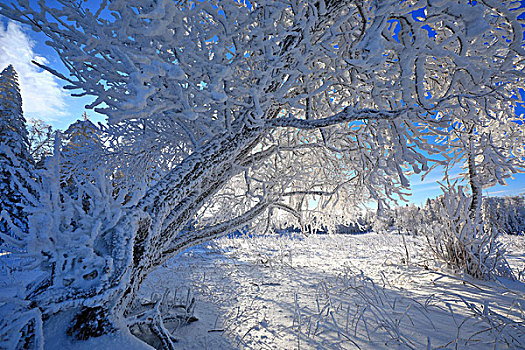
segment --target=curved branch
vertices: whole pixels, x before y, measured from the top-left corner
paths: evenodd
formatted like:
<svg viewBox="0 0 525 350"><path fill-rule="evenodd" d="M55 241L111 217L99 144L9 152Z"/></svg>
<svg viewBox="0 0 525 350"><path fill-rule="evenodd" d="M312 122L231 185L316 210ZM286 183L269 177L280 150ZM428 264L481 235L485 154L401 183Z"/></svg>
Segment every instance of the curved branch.
<svg viewBox="0 0 525 350"><path fill-rule="evenodd" d="M350 106L345 108L340 112L332 116L324 118L312 120L299 119L294 117L283 118L268 120L265 122L265 126L270 128L275 127L292 127L300 129L313 129L325 127L347 122L362 120L381 120L394 119L409 110L407 109L395 110L391 111L367 109L358 110Z"/></svg>
<svg viewBox="0 0 525 350"><path fill-rule="evenodd" d="M287 192L283 193L282 196L307 195L324 196L331 196L337 193L338 190L346 184L350 183L352 181L358 177L356 176L355 176L350 179L339 184L331 191L313 190L302 190Z"/></svg>
<svg viewBox="0 0 525 350"><path fill-rule="evenodd" d="M186 232L183 233L174 239L168 248L164 250L161 256L166 260L173 254L203 242L218 238L234 231L240 228L264 212L272 203L267 201L262 201L243 214L233 219L226 221L198 230Z"/></svg>

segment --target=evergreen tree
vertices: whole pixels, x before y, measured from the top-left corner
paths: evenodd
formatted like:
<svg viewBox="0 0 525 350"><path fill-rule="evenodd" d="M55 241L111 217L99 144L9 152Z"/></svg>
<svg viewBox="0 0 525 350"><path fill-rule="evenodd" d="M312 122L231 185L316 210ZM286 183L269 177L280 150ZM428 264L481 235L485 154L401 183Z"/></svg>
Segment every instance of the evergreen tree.
<svg viewBox="0 0 525 350"><path fill-rule="evenodd" d="M93 154L100 154L102 149L101 132L99 128L89 120L85 111L81 120L78 120L69 126L69 127L64 133L64 145L61 150L62 156L64 160L61 166L62 167L63 181L71 185L73 180L79 181L83 181L89 178L92 173L101 165L101 159L93 159Z"/></svg>
<svg viewBox="0 0 525 350"><path fill-rule="evenodd" d="M33 172L34 163L29 151L28 133L22 111L22 100L18 85L18 75L11 64L0 73L0 210L2 214L0 221L0 237L5 235L12 236L14 232L9 220L18 228L25 232L27 231L27 219L24 209L27 203L26 196L28 189L27 182Z"/></svg>

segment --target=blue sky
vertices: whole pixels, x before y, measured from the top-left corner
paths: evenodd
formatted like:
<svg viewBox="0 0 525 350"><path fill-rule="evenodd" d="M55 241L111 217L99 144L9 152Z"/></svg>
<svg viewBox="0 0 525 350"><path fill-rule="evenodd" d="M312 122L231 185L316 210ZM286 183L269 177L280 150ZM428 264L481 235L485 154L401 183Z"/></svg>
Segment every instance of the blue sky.
<svg viewBox="0 0 525 350"><path fill-rule="evenodd" d="M80 118L85 110L84 106L94 101L94 97L71 97L68 91L61 89L65 84L54 76L31 63L31 59L47 64L67 76L68 73L55 51L45 44L46 36L41 33L35 33L28 27L11 22L0 16L0 69L4 69L8 64L12 64L19 75L19 82L23 100L24 113L27 119L41 119L59 129L66 129L71 123ZM96 122L105 120L103 116L91 110L87 110L90 119Z"/></svg>
<svg viewBox="0 0 525 350"><path fill-rule="evenodd" d="M415 175L410 178L411 183L412 195L409 201L418 205L424 205L427 198L433 198L441 194L442 194L438 181L441 181L443 174L441 169L437 169L432 172L421 182L421 176ZM505 196L510 195L525 194L525 174L517 174L512 178L508 178L506 186L498 185L483 190L483 195L494 196ZM457 167L451 171L451 179L458 179L461 168Z"/></svg>
<svg viewBox="0 0 525 350"><path fill-rule="evenodd" d="M8 21L0 15L0 70L4 68L9 64L13 64L18 73L26 118L42 119L59 129L66 129L71 123L80 118L85 110L84 106L94 101L94 97L71 97L68 92L62 89L64 83L47 72L30 63L31 59L45 63L67 76L67 72L56 53L45 44L46 38L42 33L35 33L30 29ZM426 199L438 196L441 192L439 184L435 182L442 179L441 169L437 169L422 181L418 175L411 176L412 194L409 201L418 204L424 204ZM508 179L508 186L496 186L483 191L488 195L513 195L525 192L525 174L517 174L514 179ZM90 109L86 112L93 122L103 122L106 118ZM456 169L452 174L456 177L460 169ZM522 107L521 112L525 111Z"/></svg>

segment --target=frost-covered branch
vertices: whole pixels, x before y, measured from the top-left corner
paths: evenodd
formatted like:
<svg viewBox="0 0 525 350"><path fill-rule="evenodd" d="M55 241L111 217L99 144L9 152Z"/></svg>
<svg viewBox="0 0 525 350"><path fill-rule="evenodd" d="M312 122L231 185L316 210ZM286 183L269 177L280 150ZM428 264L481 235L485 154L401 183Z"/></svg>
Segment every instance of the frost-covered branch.
<svg viewBox="0 0 525 350"><path fill-rule="evenodd" d="M164 252L163 256L168 257L175 253L208 240L220 237L242 228L257 217L259 216L271 206L271 202L264 201L255 205L249 210L236 218L207 227L198 230L194 230L182 233L180 237L173 240L168 248Z"/></svg>
<svg viewBox="0 0 525 350"><path fill-rule="evenodd" d="M365 109L363 110L357 110L352 107L345 107L342 111L332 116L313 120L299 119L292 116L285 118L272 119L267 121L266 125L270 127L291 127L299 129L315 129L334 125L344 123L362 120L386 120L398 117L405 111L401 110L395 111L385 111Z"/></svg>

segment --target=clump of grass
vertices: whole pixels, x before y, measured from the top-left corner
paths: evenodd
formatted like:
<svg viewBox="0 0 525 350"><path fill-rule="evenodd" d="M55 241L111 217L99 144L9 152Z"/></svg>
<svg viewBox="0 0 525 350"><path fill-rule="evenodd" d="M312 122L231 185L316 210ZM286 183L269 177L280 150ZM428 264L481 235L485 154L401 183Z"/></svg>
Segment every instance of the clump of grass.
<svg viewBox="0 0 525 350"><path fill-rule="evenodd" d="M444 194L428 209L434 220L425 227L427 239L430 247L435 256L446 263L450 267L458 271L462 271L471 276L478 279L489 279L495 276L503 276L514 279L512 271L505 257L505 249L498 239L500 233L496 228L485 225L479 218L479 213L474 213L471 206L472 198L466 195L462 187L450 186L444 189Z"/></svg>

